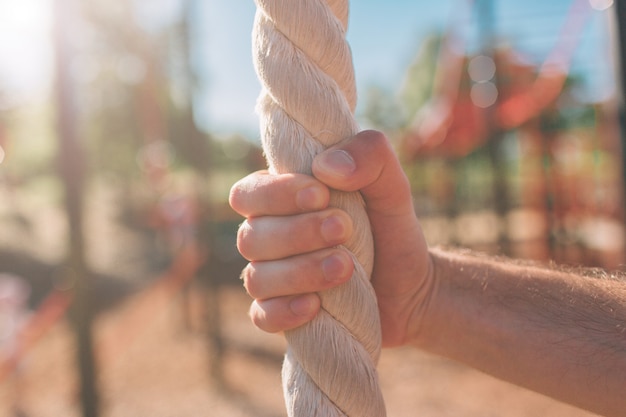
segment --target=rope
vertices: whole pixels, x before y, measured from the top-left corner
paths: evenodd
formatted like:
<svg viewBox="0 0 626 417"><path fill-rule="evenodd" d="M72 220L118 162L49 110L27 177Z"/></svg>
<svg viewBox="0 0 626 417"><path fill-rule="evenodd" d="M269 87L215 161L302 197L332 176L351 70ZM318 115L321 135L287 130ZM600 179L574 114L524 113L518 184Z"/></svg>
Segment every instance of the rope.
<svg viewBox="0 0 626 417"><path fill-rule="evenodd" d="M257 8L253 32L253 55L255 67L263 88L257 104L263 147L271 173L310 173L313 157L327 148L355 135L359 130L353 115L356 103L356 92L350 48L345 38L348 20L348 0L256 0ZM370 279L373 263L373 241L361 194L332 192L330 204L344 210L352 216L355 233L346 246L353 256L355 272L350 281L338 288L321 293L322 311L312 322L286 333L288 347L283 366L283 385L288 416L321 416L380 417L386 414L376 370L381 348L381 334L378 310Z"/></svg>

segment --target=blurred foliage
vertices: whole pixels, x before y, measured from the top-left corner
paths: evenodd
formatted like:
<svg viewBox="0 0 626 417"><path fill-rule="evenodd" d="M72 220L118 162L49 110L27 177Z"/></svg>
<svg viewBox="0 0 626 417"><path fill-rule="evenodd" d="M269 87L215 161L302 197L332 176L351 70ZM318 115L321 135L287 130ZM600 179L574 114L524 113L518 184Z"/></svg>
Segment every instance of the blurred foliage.
<svg viewBox="0 0 626 417"><path fill-rule="evenodd" d="M411 184L417 211L426 225L437 224L436 243L471 245L457 221L465 215L492 212L500 213L504 225L508 214L523 210L538 213L545 223L544 238L551 258L561 262L579 262L591 264L610 264L622 256L609 260L595 253L597 246L589 231L583 231L590 219L607 218L619 225L624 211L616 206L622 194L619 142L612 109L612 103L595 103L584 100L585 75L569 72L556 100L550 102L534 117L516 128L505 130L491 126L482 142L462 157L443 151L437 154L419 153L402 160ZM419 110L442 94L434 89L440 57L440 49L445 38L440 34L434 34L425 40L406 70L405 77L395 90L372 86L366 90L362 115L370 126L386 131L400 154L405 149L404 142L411 135ZM513 62L509 65L518 65L517 74L528 78L531 83L540 75L541 62L534 67L527 61ZM457 61L463 62L461 84L472 86L468 74L469 56ZM480 250L498 250L497 230L494 234L493 247L484 247L486 231L477 240ZM493 43L511 49L514 42L500 40ZM506 83L519 81L504 73L500 81ZM504 56L517 56L513 50L502 49ZM505 184L506 193L501 195L497 184ZM459 94L468 94L461 86ZM433 227L424 226L432 232Z"/></svg>
<svg viewBox="0 0 626 417"><path fill-rule="evenodd" d="M146 172L141 159L151 144L167 143L167 168L175 173L190 171L201 176L209 175L213 169L237 171L237 175L259 166L258 152L247 139L237 136L216 139L208 132L200 131L195 123L192 94L200 78L195 74L190 55L190 15L193 2L186 0L171 3L179 5L168 10L167 18L146 20L145 15L151 13L149 1L123 0L117 1L93 0L88 2L80 2L72 30L76 34L70 46L73 52L70 62L63 62L72 75L76 125L85 148L89 178L104 178L129 187L134 183L145 181ZM3 174L23 183L39 176L56 176L56 132L55 109L57 104L52 79L48 89L31 103L12 103L9 96L0 93L0 145L10 156L1 166ZM224 202L225 197L223 192L217 196ZM224 173L212 173L220 177Z"/></svg>
<svg viewBox="0 0 626 417"><path fill-rule="evenodd" d="M386 132L388 135L392 135L406 124L406 118L401 105L393 91L381 86L371 85L365 90L364 107L359 116L365 118L369 127Z"/></svg>
<svg viewBox="0 0 626 417"><path fill-rule="evenodd" d="M426 38L406 71L406 75L400 93L401 101L403 108L403 113L409 118L416 114L421 107L425 105L432 96L439 52L444 37L440 34L435 34Z"/></svg>
<svg viewBox="0 0 626 417"><path fill-rule="evenodd" d="M133 177L139 174L136 158L140 149L151 142L165 140L169 141L180 158L177 162L203 169L208 169L208 138L195 130L191 113L189 90L175 91L173 85L186 85L186 81L177 80L190 77L191 71L188 67L186 50L187 38L184 12L170 24L151 31L142 28L137 19L135 2L127 1L118 2L94 1L85 5L86 24L92 39L78 51L79 66L88 69L89 74L80 88L80 100L87 112L84 116L85 134L90 144L92 168L97 172L104 171L123 178ZM176 72L169 69L180 66L185 70Z"/></svg>
<svg viewBox="0 0 626 417"><path fill-rule="evenodd" d="M396 135L406 128L412 118L424 104L426 104L433 94L433 86L439 49L443 36L439 34L433 34L425 39L405 72L405 76L400 85L393 87L385 87L381 85L371 85L367 87L363 95L363 107L358 116L364 118L368 126L385 132L395 141Z"/></svg>

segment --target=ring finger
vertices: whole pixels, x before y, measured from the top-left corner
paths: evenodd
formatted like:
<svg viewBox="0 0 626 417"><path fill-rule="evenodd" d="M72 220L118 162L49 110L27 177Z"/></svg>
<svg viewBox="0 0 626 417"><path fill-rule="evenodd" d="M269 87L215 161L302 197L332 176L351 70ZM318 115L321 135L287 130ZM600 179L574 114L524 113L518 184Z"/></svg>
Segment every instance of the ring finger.
<svg viewBox="0 0 626 417"><path fill-rule="evenodd" d="M274 217L270 216L249 218L239 227L237 239L237 247L242 256L250 261L263 261L280 259L321 249L342 244L349 238L352 232L352 222L350 217L342 210L332 208L326 210L287 217Z"/></svg>
<svg viewBox="0 0 626 417"><path fill-rule="evenodd" d="M290 295L321 291L337 285L347 280L351 277L354 267L352 259L344 249L338 248L330 248L303 255L293 257L277 261L257 262L251 262L241 274L244 281L244 286L251 297L257 299L266 299Z"/></svg>

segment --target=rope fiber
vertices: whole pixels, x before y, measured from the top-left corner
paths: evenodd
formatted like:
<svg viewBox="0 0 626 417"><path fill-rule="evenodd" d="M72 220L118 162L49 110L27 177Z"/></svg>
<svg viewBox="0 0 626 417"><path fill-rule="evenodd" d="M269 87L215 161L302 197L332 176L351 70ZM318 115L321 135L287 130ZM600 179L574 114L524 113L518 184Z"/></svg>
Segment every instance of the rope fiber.
<svg viewBox="0 0 626 417"><path fill-rule="evenodd" d="M253 30L253 60L262 88L257 105L263 147L271 173L311 173L312 160L318 153L355 135L359 131L354 116L356 92L351 52L346 37L349 4L347 0L256 0L257 10ZM282 371L286 407L289 417L382 417L386 415L376 369L381 349L380 321L375 295L370 282L373 265L373 241L364 203L360 193L331 192L331 205L342 209L351 215L355 232L345 247L352 255L356 270L351 279L341 286L321 293L322 309L314 321L286 333L288 347Z"/></svg>

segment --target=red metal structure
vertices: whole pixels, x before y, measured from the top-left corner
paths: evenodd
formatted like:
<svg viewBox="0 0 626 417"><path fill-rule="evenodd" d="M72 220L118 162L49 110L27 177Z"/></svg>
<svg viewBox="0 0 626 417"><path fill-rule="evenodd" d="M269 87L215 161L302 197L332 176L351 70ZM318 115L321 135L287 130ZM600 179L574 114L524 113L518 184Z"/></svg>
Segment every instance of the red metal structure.
<svg viewBox="0 0 626 417"><path fill-rule="evenodd" d="M465 44L455 33L450 33L441 46L437 68L435 92L430 104L422 111L418 113L402 141L402 154L410 159L426 155L432 156L463 157L485 143L493 130L510 130L520 128L537 117L558 99L567 78L572 57L580 40L583 29L591 14L591 9L586 0L574 0L560 33L560 37L550 55L539 68L522 61L512 49L498 50L490 57L500 80L497 87L497 99L493 104L494 109L478 105L472 95L473 82L465 68L470 67L473 57L462 56L456 51ZM495 117L487 116L490 111L495 112Z"/></svg>

